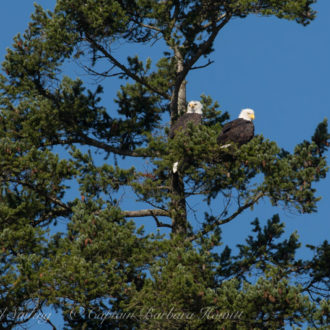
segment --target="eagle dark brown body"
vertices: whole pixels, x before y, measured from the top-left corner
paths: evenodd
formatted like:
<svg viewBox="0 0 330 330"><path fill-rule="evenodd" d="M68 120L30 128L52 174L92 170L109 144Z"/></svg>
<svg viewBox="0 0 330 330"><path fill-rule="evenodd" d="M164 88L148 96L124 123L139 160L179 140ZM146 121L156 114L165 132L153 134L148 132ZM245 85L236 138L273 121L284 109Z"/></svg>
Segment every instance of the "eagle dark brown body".
<svg viewBox="0 0 330 330"><path fill-rule="evenodd" d="M222 145L231 142L237 143L239 145L245 144L251 140L254 136L254 125L251 121L240 118L238 118L224 125L222 131L217 139L218 144Z"/></svg>
<svg viewBox="0 0 330 330"><path fill-rule="evenodd" d="M172 126L169 133L169 137L172 138L174 137L177 131L185 131L188 127L189 123L192 123L192 125L197 125L201 124L202 119L202 115L201 114L193 113L185 113L185 114L178 118L178 119Z"/></svg>
<svg viewBox="0 0 330 330"><path fill-rule="evenodd" d="M171 128L170 129L169 134L169 138L174 138L174 137L177 133L181 131L185 132L189 127L189 125L200 125L202 121L202 119L203 111L202 113L203 105L198 101L190 101L188 104L187 108L187 112L180 117L179 117L177 121L173 123ZM176 161L173 165L172 172L173 170L173 174L177 173L178 169L179 161Z"/></svg>

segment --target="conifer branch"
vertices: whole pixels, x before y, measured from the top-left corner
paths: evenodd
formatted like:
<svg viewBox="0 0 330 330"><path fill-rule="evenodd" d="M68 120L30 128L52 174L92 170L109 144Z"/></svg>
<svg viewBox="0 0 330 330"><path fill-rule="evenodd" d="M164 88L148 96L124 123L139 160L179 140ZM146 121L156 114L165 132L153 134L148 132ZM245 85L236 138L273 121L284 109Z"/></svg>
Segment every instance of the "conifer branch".
<svg viewBox="0 0 330 330"><path fill-rule="evenodd" d="M81 139L77 139L76 142L78 143L82 143L102 149L108 152L111 152L122 156L141 157L148 157L152 156L152 155L148 153L143 153L146 151L136 151L118 148L105 143L89 137L87 135L80 133Z"/></svg>
<svg viewBox="0 0 330 330"><path fill-rule="evenodd" d="M8 182L10 182L14 183L27 187L32 190L43 196L47 199L54 203L56 205L57 205L63 209L61 210L71 211L71 207L57 198L58 197L48 195L47 192L30 183L24 181L18 178L16 179L9 179Z"/></svg>
<svg viewBox="0 0 330 330"><path fill-rule="evenodd" d="M45 147L49 146L62 145L71 145L77 143L77 144L93 146L94 147L123 156L138 157L152 157L153 155L146 153L145 149L134 150L136 151L125 149L121 149L95 139L89 137L83 133L79 133L80 138L74 138L70 137L65 139L59 139L53 142L41 144Z"/></svg>
<svg viewBox="0 0 330 330"><path fill-rule="evenodd" d="M48 220L49 221L56 218L61 217L65 217L69 215L72 211L71 209L57 208L59 209L54 209L38 219L39 220L35 220L31 221L31 225L35 227L36 226L45 222Z"/></svg>

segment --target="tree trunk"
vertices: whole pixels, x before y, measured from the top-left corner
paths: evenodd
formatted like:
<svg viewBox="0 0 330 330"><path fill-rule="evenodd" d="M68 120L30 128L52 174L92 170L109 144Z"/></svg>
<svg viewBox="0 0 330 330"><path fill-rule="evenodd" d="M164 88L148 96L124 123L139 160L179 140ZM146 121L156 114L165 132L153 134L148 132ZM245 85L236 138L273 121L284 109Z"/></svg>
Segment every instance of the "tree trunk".
<svg viewBox="0 0 330 330"><path fill-rule="evenodd" d="M184 114L186 111L186 87L187 81L185 80L184 79L180 87L178 95L178 113L180 116Z"/></svg>
<svg viewBox="0 0 330 330"><path fill-rule="evenodd" d="M172 232L176 234L181 234L185 235L187 232L188 224L187 222L186 205L184 187L183 176L179 172L175 173L172 173L172 188L173 194L171 202L172 229Z"/></svg>
<svg viewBox="0 0 330 330"><path fill-rule="evenodd" d="M172 194L173 194L170 206L171 211L172 223L172 233L179 234L186 235L188 226L187 220L186 205L184 184L183 179L183 175L179 172L175 172L177 173L172 173ZM177 70L178 88L174 91L172 100L171 105L171 126L173 123L173 119L177 119L178 115L182 115L185 111L186 105L186 80L181 81L180 75L183 70L183 60L180 51L176 47L175 51L175 55L177 60Z"/></svg>

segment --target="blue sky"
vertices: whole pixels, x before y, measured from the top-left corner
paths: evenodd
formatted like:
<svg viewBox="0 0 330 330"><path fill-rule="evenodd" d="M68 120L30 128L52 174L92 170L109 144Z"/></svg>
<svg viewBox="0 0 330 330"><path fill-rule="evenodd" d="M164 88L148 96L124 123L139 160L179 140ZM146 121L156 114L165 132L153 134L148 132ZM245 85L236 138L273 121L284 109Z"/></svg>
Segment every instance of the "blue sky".
<svg viewBox="0 0 330 330"><path fill-rule="evenodd" d="M236 117L241 108L250 107L254 109L256 114L256 133L275 141L279 146L292 152L295 145L305 139L309 139L318 123L326 117L330 118L330 1L321 1L313 7L318 11L317 19L305 28L296 23L274 18L264 18L253 16L243 19L235 19L226 26L216 40L215 47L216 51L209 57L216 62L205 69L193 71L188 78L187 99L197 99L204 93L220 103L222 109L228 111L232 118ZM247 211L232 222L222 227L224 242L229 245L242 243L250 232L249 224L257 215L263 223L275 213L279 213L286 226L286 236L297 230L303 244L319 244L325 239L329 239L330 229L329 215L330 207L330 176L327 179L315 185L318 193L322 198L318 205L318 213L306 215L298 215L282 209L271 207L267 201L261 201L253 211ZM5 55L6 48L10 46L14 35L25 30L32 12L34 0L11 0L0 2L0 23L1 27L0 48L0 56L1 62ZM134 48L134 52L147 56L149 54L156 54L158 49L146 49ZM40 0L36 2L47 8L53 8L55 0ZM126 206L135 209L134 201L126 201ZM110 84L106 88L116 91L117 84ZM204 204L199 202L198 207L204 211ZM300 256L307 255L305 250ZM122 49L117 49L119 55Z"/></svg>

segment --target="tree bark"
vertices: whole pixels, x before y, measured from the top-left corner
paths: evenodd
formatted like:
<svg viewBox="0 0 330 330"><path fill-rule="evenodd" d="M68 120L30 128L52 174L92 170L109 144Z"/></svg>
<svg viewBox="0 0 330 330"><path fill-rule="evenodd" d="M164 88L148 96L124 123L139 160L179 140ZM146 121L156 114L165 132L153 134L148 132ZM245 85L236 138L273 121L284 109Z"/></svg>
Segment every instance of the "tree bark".
<svg viewBox="0 0 330 330"><path fill-rule="evenodd" d="M175 173L172 173L172 188L173 194L170 207L171 208L172 224L172 233L186 235L188 226L187 220L186 205L183 177L179 172Z"/></svg>
<svg viewBox="0 0 330 330"><path fill-rule="evenodd" d="M186 111L186 87L187 81L185 80L184 79L180 87L178 95L178 113L180 116L184 114Z"/></svg>
<svg viewBox="0 0 330 330"><path fill-rule="evenodd" d="M183 179L183 175L179 172L175 172L177 173L172 173L172 182L171 180L172 196L170 206L172 221L172 233L186 235L188 226L187 219L186 205L184 184ZM177 46L174 50L177 63L177 85L174 91L171 104L171 126L177 117L185 112L186 104L186 81L182 79L182 73L184 69L184 64L182 56L178 47Z"/></svg>
<svg viewBox="0 0 330 330"><path fill-rule="evenodd" d="M141 209L143 210L127 211L122 211L123 215L126 217L138 217L155 216L160 216L169 217L169 213L167 211L159 209Z"/></svg>

